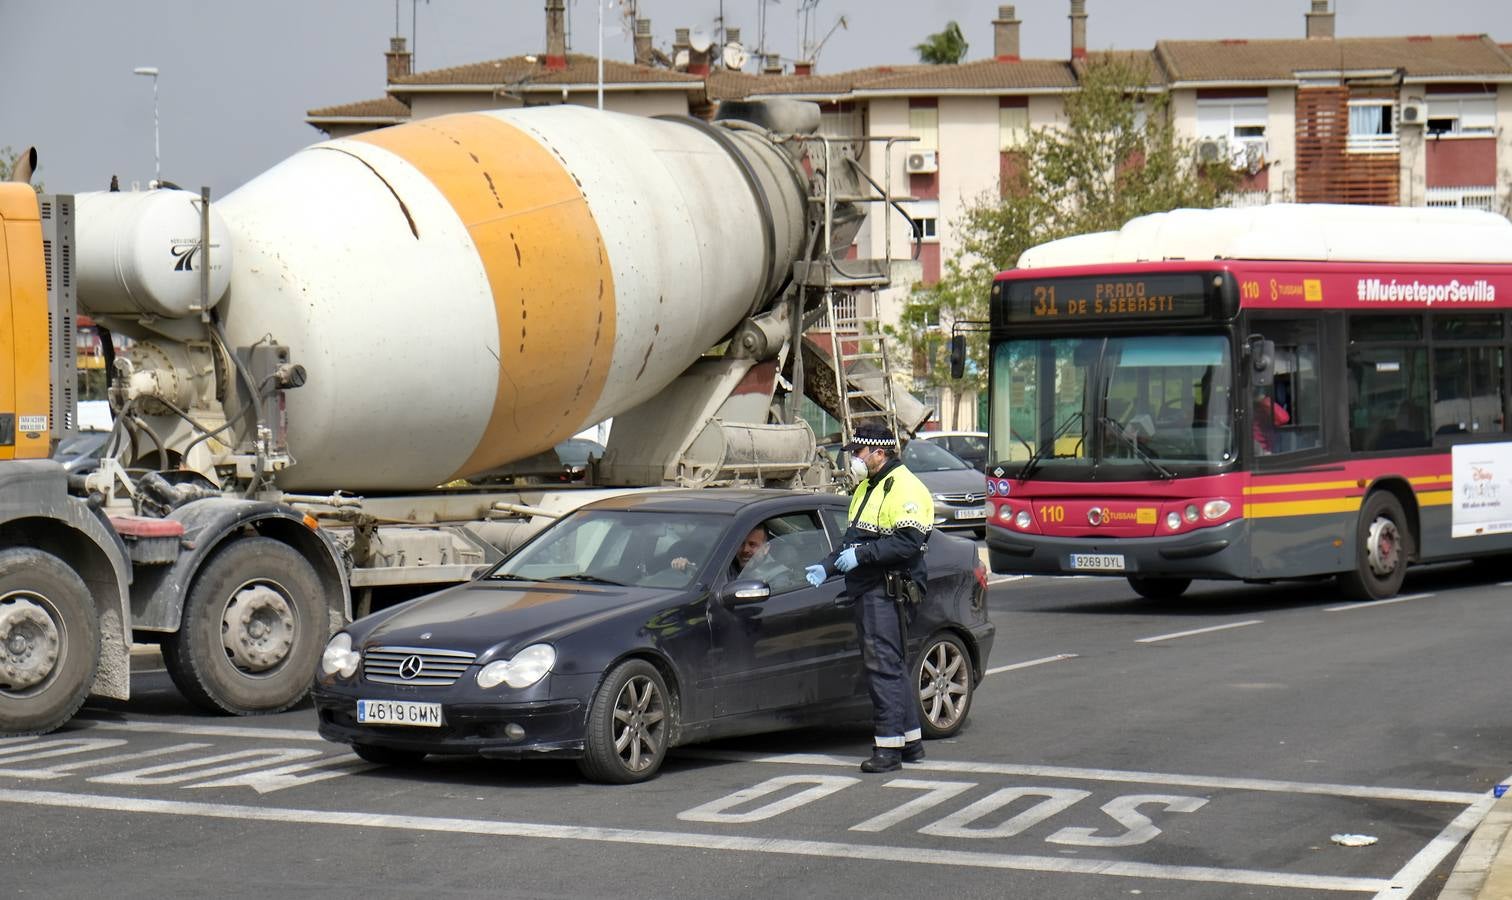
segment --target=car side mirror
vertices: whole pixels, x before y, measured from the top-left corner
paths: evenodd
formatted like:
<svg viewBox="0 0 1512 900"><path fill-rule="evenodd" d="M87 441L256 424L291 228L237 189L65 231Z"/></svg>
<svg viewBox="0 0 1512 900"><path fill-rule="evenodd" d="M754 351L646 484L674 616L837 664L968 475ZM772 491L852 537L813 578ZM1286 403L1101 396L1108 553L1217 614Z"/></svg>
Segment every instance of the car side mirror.
<svg viewBox="0 0 1512 900"><path fill-rule="evenodd" d="M1270 387L1274 381L1274 369L1275 345L1273 341L1265 339L1256 334L1247 339L1246 346L1251 362L1251 386L1259 388Z"/></svg>
<svg viewBox="0 0 1512 900"><path fill-rule="evenodd" d="M952 379L960 379L964 376L966 352L966 339L964 335L956 334L951 336L949 350L950 375Z"/></svg>
<svg viewBox="0 0 1512 900"><path fill-rule="evenodd" d="M739 605L763 602L771 596L771 588L766 582L755 579L739 579L730 582L725 585L720 594L721 601L727 605Z"/></svg>

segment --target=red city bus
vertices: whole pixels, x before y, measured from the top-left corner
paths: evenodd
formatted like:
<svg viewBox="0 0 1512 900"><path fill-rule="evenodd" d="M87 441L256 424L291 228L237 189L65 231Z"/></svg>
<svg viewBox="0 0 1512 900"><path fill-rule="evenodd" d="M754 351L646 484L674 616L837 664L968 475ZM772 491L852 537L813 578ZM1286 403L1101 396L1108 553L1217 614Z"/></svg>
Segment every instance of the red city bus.
<svg viewBox="0 0 1512 900"><path fill-rule="evenodd" d="M1472 211L1280 206L1248 210L1181 211L1136 219L1119 232L1073 238L1033 249L993 283L990 308L991 459L988 469L990 563L994 572L1121 576L1145 598L1177 597L1195 577L1258 581L1335 576L1349 597L1380 600L1397 594L1409 563L1482 557L1512 551L1512 428L1508 424L1512 343L1512 223L1501 217Z"/></svg>

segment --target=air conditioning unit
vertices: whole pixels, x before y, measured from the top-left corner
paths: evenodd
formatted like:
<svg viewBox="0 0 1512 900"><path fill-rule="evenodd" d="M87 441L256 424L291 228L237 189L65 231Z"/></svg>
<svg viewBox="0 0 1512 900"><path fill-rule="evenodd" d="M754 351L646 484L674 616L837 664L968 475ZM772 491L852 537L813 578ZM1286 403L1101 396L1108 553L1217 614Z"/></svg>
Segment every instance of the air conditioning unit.
<svg viewBox="0 0 1512 900"><path fill-rule="evenodd" d="M1230 159L1230 153L1225 139L1220 137L1201 138L1196 145L1196 154L1198 162L1202 164L1228 163Z"/></svg>
<svg viewBox="0 0 1512 900"><path fill-rule="evenodd" d="M938 171L937 151L930 150L926 151L915 151L908 153L905 162L906 173L915 174L933 173Z"/></svg>
<svg viewBox="0 0 1512 900"><path fill-rule="evenodd" d="M1406 125L1425 125L1427 118L1427 108L1426 103L1420 100L1408 100L1401 106L1400 123Z"/></svg>

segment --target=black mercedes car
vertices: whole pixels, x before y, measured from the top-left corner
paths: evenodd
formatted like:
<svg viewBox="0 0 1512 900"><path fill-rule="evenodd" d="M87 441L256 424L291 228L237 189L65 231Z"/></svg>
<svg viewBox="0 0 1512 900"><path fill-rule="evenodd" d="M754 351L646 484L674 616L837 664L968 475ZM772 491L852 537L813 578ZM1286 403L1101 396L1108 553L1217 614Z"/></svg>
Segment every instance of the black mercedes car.
<svg viewBox="0 0 1512 900"><path fill-rule="evenodd" d="M478 579L373 614L349 625L329 642L314 689L321 735L376 763L413 763L428 754L466 754L500 758L575 757L587 778L627 784L654 777L671 746L741 734L868 717L869 707L854 610L838 576L811 588L803 568L827 555L845 527L846 497L750 489L636 492L590 504L560 519ZM909 648L925 737L948 737L963 727L995 634L987 616L985 572L971 542L936 532L928 541L928 598L911 614Z"/></svg>

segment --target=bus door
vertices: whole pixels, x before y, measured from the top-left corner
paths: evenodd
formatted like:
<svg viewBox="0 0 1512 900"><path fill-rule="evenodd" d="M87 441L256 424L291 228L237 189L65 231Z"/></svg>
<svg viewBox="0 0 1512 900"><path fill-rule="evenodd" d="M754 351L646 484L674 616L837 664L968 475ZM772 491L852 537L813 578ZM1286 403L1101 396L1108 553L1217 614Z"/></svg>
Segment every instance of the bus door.
<svg viewBox="0 0 1512 900"><path fill-rule="evenodd" d="M1245 500L1250 529L1253 577L1261 578L1316 574L1339 570L1348 541L1334 545L1346 526L1352 530L1353 516L1343 509L1349 501L1339 497L1344 474L1318 465L1326 454L1322 419L1326 408L1320 358L1321 318L1309 317L1251 319L1248 333L1274 343L1271 384L1259 386L1248 356L1245 364L1247 395L1235 418L1247 439L1252 476Z"/></svg>

